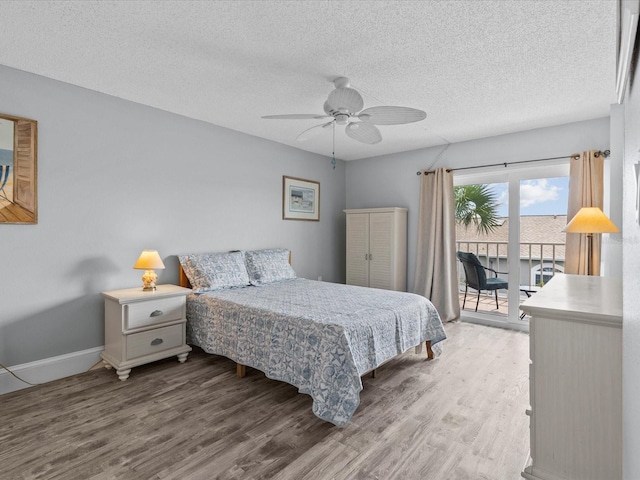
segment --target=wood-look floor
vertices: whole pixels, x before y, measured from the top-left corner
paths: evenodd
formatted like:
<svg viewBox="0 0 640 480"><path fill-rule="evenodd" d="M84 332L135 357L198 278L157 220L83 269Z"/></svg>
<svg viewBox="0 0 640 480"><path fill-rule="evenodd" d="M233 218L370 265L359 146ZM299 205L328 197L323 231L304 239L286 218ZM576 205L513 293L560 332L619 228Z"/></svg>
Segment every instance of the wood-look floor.
<svg viewBox="0 0 640 480"><path fill-rule="evenodd" d="M236 378L234 362L194 349L185 365L172 359L134 368L129 379L122 383L112 371L101 369L0 396L0 479L243 479L268 478L288 480L317 479L402 479L441 480L517 479L528 452L528 418L524 413L528 403L528 336L523 333L463 323L446 324L447 338L442 356L430 363L411 351L379 368L376 378L364 377L361 403L349 425L340 429L313 416L310 397L287 384L269 379L256 370L248 369L245 379Z"/></svg>

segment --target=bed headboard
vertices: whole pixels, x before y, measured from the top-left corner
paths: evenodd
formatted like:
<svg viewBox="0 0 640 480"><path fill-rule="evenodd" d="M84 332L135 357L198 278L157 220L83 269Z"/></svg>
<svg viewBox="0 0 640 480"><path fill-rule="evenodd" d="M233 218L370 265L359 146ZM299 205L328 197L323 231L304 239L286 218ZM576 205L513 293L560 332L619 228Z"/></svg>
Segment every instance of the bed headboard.
<svg viewBox="0 0 640 480"><path fill-rule="evenodd" d="M179 285L182 287L188 288L192 288L188 278L183 269L181 264L179 262ZM292 259L292 254L290 250L289 253L289 259L288 259L290 266Z"/></svg>
<svg viewBox="0 0 640 480"><path fill-rule="evenodd" d="M179 286L187 288L191 288L191 285L188 278L185 273L183 269L181 264L179 262Z"/></svg>

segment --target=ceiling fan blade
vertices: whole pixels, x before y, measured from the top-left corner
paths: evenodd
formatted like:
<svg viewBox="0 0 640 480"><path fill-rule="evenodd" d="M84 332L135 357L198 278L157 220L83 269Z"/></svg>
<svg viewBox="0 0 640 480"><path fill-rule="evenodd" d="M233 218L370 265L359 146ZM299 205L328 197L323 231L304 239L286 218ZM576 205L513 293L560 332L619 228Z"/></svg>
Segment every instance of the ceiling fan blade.
<svg viewBox="0 0 640 480"><path fill-rule="evenodd" d="M360 94L354 89L346 87L337 88L330 93L326 103L332 110L341 111L346 111L342 113L349 113L353 114L361 110L364 106L364 102Z"/></svg>
<svg viewBox="0 0 640 480"><path fill-rule="evenodd" d="M372 124L359 122L357 123L351 123L346 126L346 134L350 137L365 144L374 144L379 143L382 139L379 129Z"/></svg>
<svg viewBox="0 0 640 480"><path fill-rule="evenodd" d="M334 122L332 119L332 121L312 127L304 131L296 137L296 141L302 142L314 137L322 133L323 129L333 124Z"/></svg>
<svg viewBox="0 0 640 480"><path fill-rule="evenodd" d="M266 119L297 119L295 120L302 119L318 119L329 118L329 115L315 114L286 114L282 115L268 115L260 117Z"/></svg>
<svg viewBox="0 0 640 480"><path fill-rule="evenodd" d="M376 125L394 125L411 123L420 121L426 118L426 114L424 111L407 107L391 106L376 106L364 110L357 116L361 121Z"/></svg>

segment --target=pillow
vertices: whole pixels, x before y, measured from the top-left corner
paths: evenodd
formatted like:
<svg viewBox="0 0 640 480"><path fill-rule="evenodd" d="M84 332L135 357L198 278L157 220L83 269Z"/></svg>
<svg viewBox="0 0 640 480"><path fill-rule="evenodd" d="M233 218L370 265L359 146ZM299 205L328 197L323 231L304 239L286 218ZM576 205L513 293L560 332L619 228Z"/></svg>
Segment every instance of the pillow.
<svg viewBox="0 0 640 480"><path fill-rule="evenodd" d="M190 282L194 292L201 292L249 285L249 279L242 252L230 252L228 253L214 253L179 255L178 257L184 271Z"/></svg>
<svg viewBox="0 0 640 480"><path fill-rule="evenodd" d="M249 280L252 285L261 285L287 279L296 278L295 272L289 263L289 250L285 249L267 249L255 251L245 251L245 262L247 271L249 276Z"/></svg>

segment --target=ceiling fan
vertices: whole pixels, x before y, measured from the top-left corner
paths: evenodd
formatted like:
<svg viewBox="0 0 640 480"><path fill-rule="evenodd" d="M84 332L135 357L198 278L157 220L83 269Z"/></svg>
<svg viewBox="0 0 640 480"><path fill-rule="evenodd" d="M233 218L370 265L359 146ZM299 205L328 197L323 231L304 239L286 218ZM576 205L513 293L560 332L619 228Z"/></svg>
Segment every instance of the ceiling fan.
<svg viewBox="0 0 640 480"><path fill-rule="evenodd" d="M326 128L337 125L346 125L345 130L346 134L355 140L368 144L376 144L382 140L382 135L376 125L396 125L417 122L426 118L426 113L421 110L406 107L392 106L381 106L373 107L362 110L364 103L362 96L354 89L350 87L350 80L345 77L340 77L334 80L335 89L329 95L323 106L325 114L290 114L261 116L265 119L323 119L332 118L329 122L314 126L302 132L295 140L304 141L323 132Z"/></svg>

